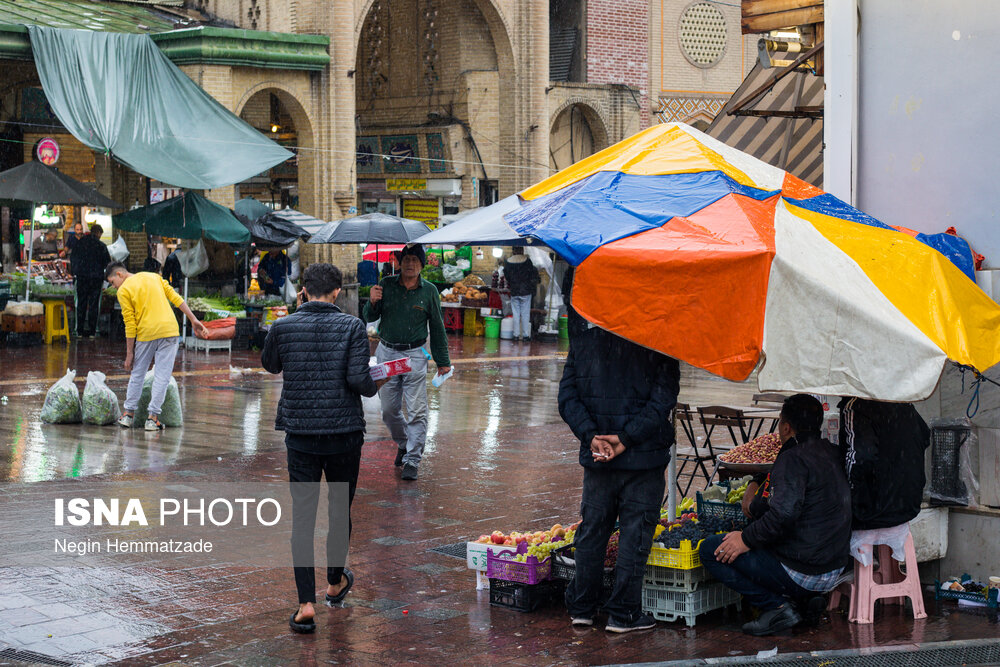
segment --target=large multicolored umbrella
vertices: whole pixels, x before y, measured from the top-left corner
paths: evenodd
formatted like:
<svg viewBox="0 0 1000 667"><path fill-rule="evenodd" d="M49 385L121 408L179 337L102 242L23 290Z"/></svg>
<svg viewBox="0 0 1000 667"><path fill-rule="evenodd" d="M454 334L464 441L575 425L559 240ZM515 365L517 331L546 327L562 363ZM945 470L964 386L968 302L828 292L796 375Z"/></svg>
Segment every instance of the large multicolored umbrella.
<svg viewBox="0 0 1000 667"><path fill-rule="evenodd" d="M919 238L889 227L795 177L682 124L660 124L643 131L564 170L520 193L522 206L503 215L503 223L519 235L540 240L577 267L572 298L575 309L588 320L614 333L732 380L745 380L759 364L758 383L762 390L792 390L902 401L922 400L932 393L948 359L983 371L1000 361L1000 307L971 281L971 253L962 239L941 235ZM462 221L449 226L454 237Z"/></svg>

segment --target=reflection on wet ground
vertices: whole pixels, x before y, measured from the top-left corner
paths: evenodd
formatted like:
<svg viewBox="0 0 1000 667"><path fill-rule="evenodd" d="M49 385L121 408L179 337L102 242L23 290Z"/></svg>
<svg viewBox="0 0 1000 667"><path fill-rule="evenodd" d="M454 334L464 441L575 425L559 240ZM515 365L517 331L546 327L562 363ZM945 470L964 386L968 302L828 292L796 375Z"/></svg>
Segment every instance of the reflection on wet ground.
<svg viewBox="0 0 1000 667"><path fill-rule="evenodd" d="M775 639L749 639L738 630L744 616L731 610L700 618L695 629L669 622L639 636L609 637L601 629L571 630L563 609L553 606L528 615L490 606L488 592L475 590L475 578L462 561L428 551L496 530L539 529L578 518L581 477L575 441L557 414L556 395L565 349L556 342L523 344L451 337L456 373L440 390L429 389L431 411L428 444L418 483L401 482L392 461L396 450L379 418L377 398L364 401L369 426L354 514L350 563L358 582L343 609L320 608L316 635L292 636L285 625L295 602L290 570L242 567L180 568L154 564L108 569L0 568L0 643L84 663L161 664L384 664L403 661L424 664L596 664L755 654L779 645L781 652L902 644L996 636L996 617L928 602L929 619L915 622L898 608L886 607L875 626L859 627L836 615L820 627ZM81 383L90 369L108 373L110 387L123 397L125 385L119 346L85 340L78 343L0 352L0 443L0 478L7 480L5 506L31 501L32 489L47 488L71 477L84 484L112 480L275 481L286 477L283 437L272 428L281 379L260 372L256 352L180 354L175 371L185 411L185 426L152 434L109 427L41 424L38 418L46 388L71 367ZM693 404L748 405L755 390L753 383L732 384L685 367L680 400ZM51 537L47 526L26 526L4 539L7 550Z"/></svg>

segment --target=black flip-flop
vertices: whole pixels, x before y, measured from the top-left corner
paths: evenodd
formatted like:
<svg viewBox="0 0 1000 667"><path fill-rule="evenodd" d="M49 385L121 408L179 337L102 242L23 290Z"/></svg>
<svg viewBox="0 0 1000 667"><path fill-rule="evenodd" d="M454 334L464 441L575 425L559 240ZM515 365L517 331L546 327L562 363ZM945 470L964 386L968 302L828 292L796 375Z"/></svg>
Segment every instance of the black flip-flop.
<svg viewBox="0 0 1000 667"><path fill-rule="evenodd" d="M327 603L330 605L342 603L353 585L355 580L353 574L350 569L345 568L343 572L344 576L347 580L345 587L335 596L328 595L327 593L325 598Z"/></svg>
<svg viewBox="0 0 1000 667"><path fill-rule="evenodd" d="M314 619L310 619L308 623L301 623L296 621L295 619L299 612L296 609L292 614L289 620L289 626L291 630L297 633L306 634L313 633L316 629L316 624Z"/></svg>

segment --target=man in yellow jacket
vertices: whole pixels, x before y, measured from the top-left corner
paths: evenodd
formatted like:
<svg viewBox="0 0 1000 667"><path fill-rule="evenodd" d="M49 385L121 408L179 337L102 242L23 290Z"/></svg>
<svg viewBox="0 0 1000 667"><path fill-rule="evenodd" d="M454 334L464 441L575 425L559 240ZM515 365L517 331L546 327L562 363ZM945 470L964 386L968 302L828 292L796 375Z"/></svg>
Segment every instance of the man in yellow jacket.
<svg viewBox="0 0 1000 667"><path fill-rule="evenodd" d="M204 324L198 320L179 294L159 275L151 272L130 273L122 263L113 262L105 269L105 278L116 290L125 326L126 342L125 369L131 373L124 405L124 413L118 423L127 429L132 426L135 411L138 405L145 377L151 363L155 366L145 431L159 431L164 427L158 419L172 373L173 366L179 343L179 329L171 305L178 307L190 321L194 330L205 336L208 332Z"/></svg>

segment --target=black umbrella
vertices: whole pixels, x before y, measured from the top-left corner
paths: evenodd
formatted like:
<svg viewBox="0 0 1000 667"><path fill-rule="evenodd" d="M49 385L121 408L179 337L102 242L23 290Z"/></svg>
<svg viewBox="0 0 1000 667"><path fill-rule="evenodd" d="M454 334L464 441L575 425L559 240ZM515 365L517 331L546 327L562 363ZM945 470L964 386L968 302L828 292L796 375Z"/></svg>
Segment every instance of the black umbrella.
<svg viewBox="0 0 1000 667"><path fill-rule="evenodd" d="M110 208L121 208L120 204L99 193L95 188L62 173L56 169L35 160L0 173L0 199L8 199L32 202L65 205L78 205L85 204Z"/></svg>
<svg viewBox="0 0 1000 667"><path fill-rule="evenodd" d="M32 161L0 173L0 199L17 200L31 202L31 231L33 236L34 226L34 211L36 204L41 203L65 205L80 205L85 204L110 208L121 208L120 204L101 194L94 188L37 161ZM30 296L32 248L29 244L28 253L28 264L25 299Z"/></svg>
<svg viewBox="0 0 1000 667"><path fill-rule="evenodd" d="M237 211L236 216L248 229L255 244L262 246L285 247L300 239L307 239L311 236L309 232L296 224L273 212L269 212L263 216L253 220L248 219Z"/></svg>
<svg viewBox="0 0 1000 667"><path fill-rule="evenodd" d="M371 213L328 223L309 239L309 243L372 243L407 244L431 231L429 227L421 222L382 213Z"/></svg>

